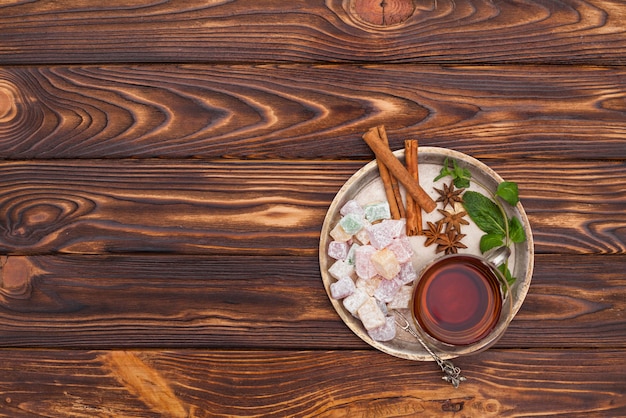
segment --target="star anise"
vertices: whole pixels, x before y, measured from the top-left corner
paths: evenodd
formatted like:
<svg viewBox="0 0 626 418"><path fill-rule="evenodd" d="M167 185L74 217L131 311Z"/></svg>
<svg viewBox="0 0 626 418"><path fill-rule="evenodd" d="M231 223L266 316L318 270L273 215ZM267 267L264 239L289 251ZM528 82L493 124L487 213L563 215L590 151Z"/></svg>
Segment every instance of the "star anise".
<svg viewBox="0 0 626 418"><path fill-rule="evenodd" d="M460 234L456 229L451 229L445 233L440 235L438 240L436 242L437 244L436 253L444 252L446 254L456 254L459 249L468 247L460 241L465 237L465 234Z"/></svg>
<svg viewBox="0 0 626 418"><path fill-rule="evenodd" d="M468 214L464 211L453 213L446 211L447 210L437 209L444 217L440 222L446 225L446 232L451 230L455 230L460 233L461 231L461 225L469 225L469 223L466 219L462 219Z"/></svg>
<svg viewBox="0 0 626 418"><path fill-rule="evenodd" d="M426 241L424 245L426 247L436 243L440 237L442 233L443 223L439 221L433 224L432 222L427 222L428 228L423 230L423 233L426 237Z"/></svg>
<svg viewBox="0 0 626 418"><path fill-rule="evenodd" d="M443 202L443 208L445 209L448 205L454 209L455 202L463 203L463 199L461 195L465 189L455 189L454 183L451 181L449 186L444 184L442 189L433 188L438 192L440 196L435 202Z"/></svg>

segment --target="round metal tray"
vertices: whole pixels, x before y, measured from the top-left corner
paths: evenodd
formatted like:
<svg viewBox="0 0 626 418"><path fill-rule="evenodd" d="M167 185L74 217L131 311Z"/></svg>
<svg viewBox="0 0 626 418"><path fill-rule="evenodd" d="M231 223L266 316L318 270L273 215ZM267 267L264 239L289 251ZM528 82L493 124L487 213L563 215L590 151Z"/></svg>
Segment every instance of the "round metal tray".
<svg viewBox="0 0 626 418"><path fill-rule="evenodd" d="M397 357L420 361L431 361L432 357L426 352L415 338L398 328L394 339L386 342L375 341L370 337L359 319L350 314L343 306L342 301L333 299L330 295L330 285L334 280L327 271L335 260L327 256L327 248L332 239L329 234L340 219L340 209L349 200L354 199L362 205L373 202L386 200L383 185L380 179L376 161L373 160L360 169L344 184L335 197L328 210L322 227L319 251L320 270L324 286L333 306L346 325L360 338L378 350ZM438 195L434 187L441 189L444 183L449 184L452 178L446 177L433 183L441 169L446 158L457 161L458 166L469 169L473 178L493 191L503 179L494 171L483 163L472 157L454 150L432 147L419 147L418 154L420 185L435 201ZM532 277L534 258L533 238L528 219L522 205L519 203L513 208L505 204L509 216L516 216L523 224L527 238L525 242L511 245L512 253L508 263L513 276L518 279L511 288L513 299L513 317L519 311L528 291ZM424 247L425 236L410 237L414 254L412 261L416 271L420 271L426 264L443 254L435 254L435 246ZM480 255L479 240L484 233L467 217L471 224L463 227L463 232L466 236L463 241L469 249L458 251ZM423 213L424 226L428 220L434 222L441 216L436 210L429 214ZM474 181L468 189L486 193ZM404 150L394 151L397 158L404 162ZM402 312L405 316L410 317L410 312ZM438 208L443 208L439 202Z"/></svg>

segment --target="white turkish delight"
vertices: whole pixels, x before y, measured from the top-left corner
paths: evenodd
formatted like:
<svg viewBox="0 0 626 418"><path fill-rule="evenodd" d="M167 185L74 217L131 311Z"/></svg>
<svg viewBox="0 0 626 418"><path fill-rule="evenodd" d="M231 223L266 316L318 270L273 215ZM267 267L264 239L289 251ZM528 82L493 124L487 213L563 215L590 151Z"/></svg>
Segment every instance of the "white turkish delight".
<svg viewBox="0 0 626 418"><path fill-rule="evenodd" d="M391 250L395 254L396 258L399 263L404 263L409 261L413 255L413 251L411 247L410 243L407 237L401 237L397 238L394 238L387 248Z"/></svg>
<svg viewBox="0 0 626 418"><path fill-rule="evenodd" d="M387 225L383 223L379 223L366 227L369 237L370 245L379 250L384 248L388 246L392 241L394 237L392 229Z"/></svg>
<svg viewBox="0 0 626 418"><path fill-rule="evenodd" d="M331 241L328 248L327 254L332 258L339 260L344 260L348 257L349 247L347 242Z"/></svg>
<svg viewBox="0 0 626 418"><path fill-rule="evenodd" d="M365 329L369 330L377 328L385 324L385 316L378 305L374 298L368 297L366 301L357 309L357 314L363 325Z"/></svg>
<svg viewBox="0 0 626 418"><path fill-rule="evenodd" d="M340 210L340 214L344 216L350 214L355 214L362 218L366 215L365 214L364 210L356 200L348 200Z"/></svg>
<svg viewBox="0 0 626 418"><path fill-rule="evenodd" d="M356 251L360 246L359 244L355 243L353 243L350 247L347 253L345 260L352 265L355 265L356 259L355 261L356 255Z"/></svg>
<svg viewBox="0 0 626 418"><path fill-rule="evenodd" d="M363 245L355 250L355 268L357 276L365 279L369 279L375 276L377 272L371 260L371 256L376 252L375 248L369 245Z"/></svg>
<svg viewBox="0 0 626 418"><path fill-rule="evenodd" d="M353 235L363 228L364 224L362 218L355 214L351 213L341 218L339 223L344 231L351 236Z"/></svg>
<svg viewBox="0 0 626 418"><path fill-rule="evenodd" d="M396 294L402 286L401 282L395 279L389 280L383 279L374 293L374 297L379 300L386 303L392 301Z"/></svg>
<svg viewBox="0 0 626 418"><path fill-rule="evenodd" d="M354 281L349 277L344 277L330 285L330 289L331 295L334 299L342 299L353 294L356 289Z"/></svg>
<svg viewBox="0 0 626 418"><path fill-rule="evenodd" d="M395 320L393 316L387 316L385 319L385 324L377 328L372 329L368 330L368 334L373 340L381 342L389 341L395 338L396 334L396 327Z"/></svg>
<svg viewBox="0 0 626 418"><path fill-rule="evenodd" d="M347 233L342 227L338 222L330 232L330 236L336 241L341 242L345 242L349 241L352 237L352 235Z"/></svg>
<svg viewBox="0 0 626 418"><path fill-rule="evenodd" d="M357 278L355 286L365 291L369 296L373 296L375 291L380 284L381 280L384 280L379 276L377 275L369 279Z"/></svg>
<svg viewBox="0 0 626 418"><path fill-rule="evenodd" d="M344 277L351 277L355 271L353 266L344 260L336 260L333 264L328 271L331 276L338 280Z"/></svg>
<svg viewBox="0 0 626 418"><path fill-rule="evenodd" d="M372 223L380 220L387 219L391 218L390 208L388 202L383 201L381 202L375 202L364 206L365 217L368 221Z"/></svg>
<svg viewBox="0 0 626 418"><path fill-rule="evenodd" d="M388 308L386 303L381 301L377 299L375 299L380 309L386 317L388 314Z"/></svg>
<svg viewBox="0 0 626 418"><path fill-rule="evenodd" d="M400 271L400 265L394 254L391 250L385 248L378 251L371 255L370 259L376 270L383 278L390 280L394 278Z"/></svg>
<svg viewBox="0 0 626 418"><path fill-rule="evenodd" d="M362 289L356 288L354 292L350 295L343 299L343 304L347 311L351 313L352 315L356 316L359 308L371 297L364 291Z"/></svg>
<svg viewBox="0 0 626 418"><path fill-rule="evenodd" d="M409 309L411 301L413 292L413 288L410 286L401 286L399 290L398 290L393 298L387 305L388 309Z"/></svg>
<svg viewBox="0 0 626 418"><path fill-rule="evenodd" d="M397 278L402 284L406 284L410 283L416 279L417 279L417 274L412 263L411 262L407 262L400 265L400 271Z"/></svg>

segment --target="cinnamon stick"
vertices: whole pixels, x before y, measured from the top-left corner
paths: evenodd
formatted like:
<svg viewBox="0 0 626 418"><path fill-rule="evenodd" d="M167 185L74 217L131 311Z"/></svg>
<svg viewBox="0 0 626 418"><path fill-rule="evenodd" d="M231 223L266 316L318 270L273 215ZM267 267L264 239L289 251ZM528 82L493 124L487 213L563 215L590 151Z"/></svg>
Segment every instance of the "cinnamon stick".
<svg viewBox="0 0 626 418"><path fill-rule="evenodd" d="M421 207L418 203L413 201L413 198L409 195L406 196L406 236L414 236L422 233L422 218ZM419 182L418 167L418 140L405 140L405 161L408 171L415 180Z"/></svg>
<svg viewBox="0 0 626 418"><path fill-rule="evenodd" d="M421 207L428 213L432 212L436 208L436 203L421 187L415 179L411 176L403 165L395 156L389 148L379 139L378 128L376 127L368 130L362 137L376 156L377 160L381 160L384 165L388 168L390 173L404 186L406 190Z"/></svg>
<svg viewBox="0 0 626 418"><path fill-rule="evenodd" d="M388 169L381 160L377 160L377 164L379 169L381 179L383 183L387 199L389 203L392 219L398 219L405 218L406 214L401 195L398 182L393 175L390 174ZM390 147L384 126L380 124L377 128L380 140L388 147Z"/></svg>

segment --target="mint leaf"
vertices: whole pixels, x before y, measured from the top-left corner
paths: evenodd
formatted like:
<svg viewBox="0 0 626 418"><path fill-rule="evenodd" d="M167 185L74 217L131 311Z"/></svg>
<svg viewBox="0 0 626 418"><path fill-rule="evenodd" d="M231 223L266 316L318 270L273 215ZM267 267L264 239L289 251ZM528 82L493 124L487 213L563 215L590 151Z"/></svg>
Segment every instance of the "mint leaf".
<svg viewBox="0 0 626 418"><path fill-rule="evenodd" d="M504 181L497 186L496 195L508 202L511 206L515 206L519 201L518 185L514 182Z"/></svg>
<svg viewBox="0 0 626 418"><path fill-rule="evenodd" d="M469 187L471 175L471 172L467 169L462 168L458 166L455 160L453 160L453 173L454 183L455 187L460 188L465 188Z"/></svg>
<svg viewBox="0 0 626 418"><path fill-rule="evenodd" d="M514 217L509 221L509 236L512 242L517 243L525 242L526 238L525 232L521 222L518 218Z"/></svg>
<svg viewBox="0 0 626 418"><path fill-rule="evenodd" d="M470 217L480 229L488 234L498 234L505 237L506 231L505 221L498 206L491 200L480 193L472 191L466 191L463 196L463 206Z"/></svg>
<svg viewBox="0 0 626 418"><path fill-rule="evenodd" d="M481 237L480 242L480 250L483 254L489 250L493 248L499 247L504 245L504 236L500 234L486 234Z"/></svg>
<svg viewBox="0 0 626 418"><path fill-rule="evenodd" d="M452 167L450 167L450 160L447 156L444 161L441 169L439 175L432 181L437 181L444 177L451 176L453 180L454 186L460 189L464 188L468 188L470 184L471 172L467 169L462 168L458 166L455 160L452 160Z"/></svg>

